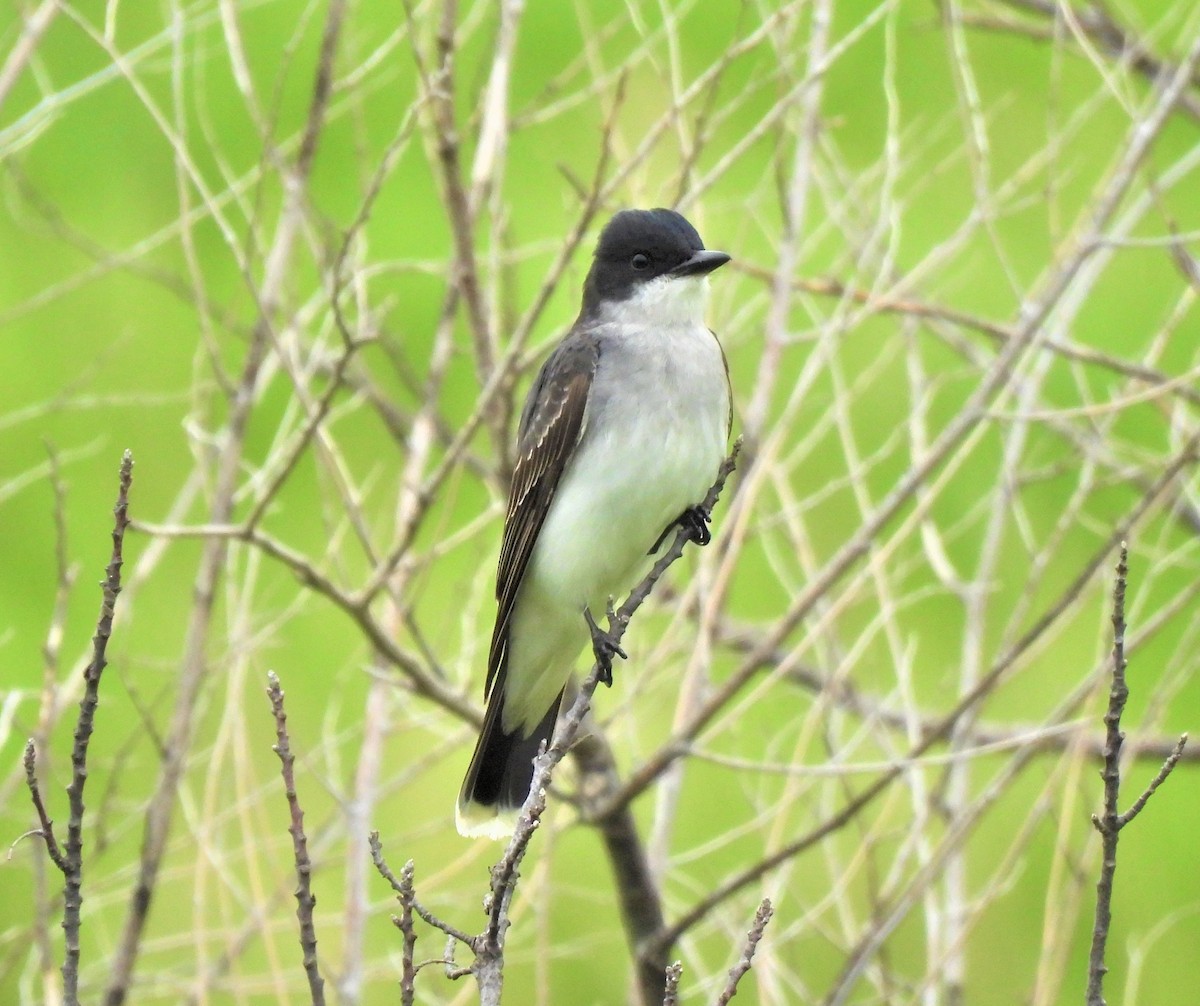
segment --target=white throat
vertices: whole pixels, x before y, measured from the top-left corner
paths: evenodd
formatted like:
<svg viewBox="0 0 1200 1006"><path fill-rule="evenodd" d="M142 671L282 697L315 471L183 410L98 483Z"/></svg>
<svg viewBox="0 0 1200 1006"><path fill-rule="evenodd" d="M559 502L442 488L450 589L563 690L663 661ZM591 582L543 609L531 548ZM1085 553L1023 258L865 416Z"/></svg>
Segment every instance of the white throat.
<svg viewBox="0 0 1200 1006"><path fill-rule="evenodd" d="M673 277L668 275L658 277L640 285L629 299L604 306L605 321L620 321L636 319L638 323L657 328L663 328L703 326L708 286L706 276Z"/></svg>

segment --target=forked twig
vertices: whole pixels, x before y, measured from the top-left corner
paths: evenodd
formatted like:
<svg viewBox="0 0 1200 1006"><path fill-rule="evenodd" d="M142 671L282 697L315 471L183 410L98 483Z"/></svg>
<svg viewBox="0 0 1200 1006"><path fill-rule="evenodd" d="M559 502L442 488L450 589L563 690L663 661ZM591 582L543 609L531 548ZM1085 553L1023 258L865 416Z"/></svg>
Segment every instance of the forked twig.
<svg viewBox="0 0 1200 1006"><path fill-rule="evenodd" d="M1089 961L1086 1006L1105 1006L1101 985L1108 969L1105 963L1105 952L1112 919L1111 905L1117 861L1117 847L1120 833L1143 809L1150 798L1177 765L1187 741L1187 733L1183 734L1153 779L1124 814L1119 811L1120 757L1125 736L1121 729L1121 720L1129 694L1125 673L1127 662L1125 655L1125 601L1128 573L1128 552L1126 543L1122 541L1113 592L1112 620L1114 635L1112 658L1112 683L1104 719L1106 735L1101 776L1104 782L1103 812L1092 816L1093 825L1102 838L1102 856Z"/></svg>
<svg viewBox="0 0 1200 1006"><path fill-rule="evenodd" d="M66 844L60 848L41 795L36 774L36 746L32 739L26 743L24 758L26 780L40 825L39 835L43 838L52 861L64 876L63 928L64 932L63 1001L70 1006L78 1003L81 913L82 904L84 789L88 773L87 757L99 701L100 679L107 664L106 649L112 630L116 601L120 592L124 534L128 523L128 498L132 480L133 457L127 449L120 464L118 497L113 510L112 552L102 584L102 602L93 642L92 657L84 672L85 685L75 729L71 756L72 776L67 789L69 812Z"/></svg>

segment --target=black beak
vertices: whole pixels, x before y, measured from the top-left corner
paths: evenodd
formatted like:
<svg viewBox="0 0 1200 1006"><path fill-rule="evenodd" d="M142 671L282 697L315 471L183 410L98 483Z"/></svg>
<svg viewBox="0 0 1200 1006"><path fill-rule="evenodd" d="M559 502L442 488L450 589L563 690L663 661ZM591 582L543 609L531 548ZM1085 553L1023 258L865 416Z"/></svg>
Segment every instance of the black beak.
<svg viewBox="0 0 1200 1006"><path fill-rule="evenodd" d="M731 255L720 251L706 250L694 251L689 258L671 270L669 275L676 276L687 276L704 275L711 272L730 261Z"/></svg>

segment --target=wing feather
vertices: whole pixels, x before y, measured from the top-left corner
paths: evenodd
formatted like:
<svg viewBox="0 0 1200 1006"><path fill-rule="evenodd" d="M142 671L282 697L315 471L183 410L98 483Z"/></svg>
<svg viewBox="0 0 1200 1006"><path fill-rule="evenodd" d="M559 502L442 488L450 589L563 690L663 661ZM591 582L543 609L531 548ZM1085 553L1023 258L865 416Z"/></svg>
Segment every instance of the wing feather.
<svg viewBox="0 0 1200 1006"><path fill-rule="evenodd" d="M565 339L546 361L530 393L519 425L517 458L512 480L498 566L496 591L498 611L490 649L485 694L489 694L498 675L502 678L507 656L508 632L518 593L538 537L564 471L584 431L588 397L599 356L599 348L595 338L576 333Z"/></svg>

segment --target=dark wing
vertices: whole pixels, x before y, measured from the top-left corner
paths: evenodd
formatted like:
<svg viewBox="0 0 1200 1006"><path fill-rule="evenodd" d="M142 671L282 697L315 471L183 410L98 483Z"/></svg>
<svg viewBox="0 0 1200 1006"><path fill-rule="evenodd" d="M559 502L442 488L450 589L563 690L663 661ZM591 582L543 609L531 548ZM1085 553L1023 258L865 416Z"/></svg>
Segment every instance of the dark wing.
<svg viewBox="0 0 1200 1006"><path fill-rule="evenodd" d="M498 612L490 650L485 695L490 693L494 681L507 656L508 630L520 585L561 477L582 434L586 406L599 355L597 339L588 334L572 333L560 344L544 364L527 399L518 430L518 456L513 475L499 561L496 590Z"/></svg>

